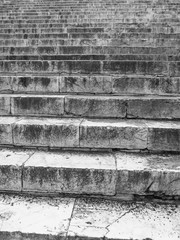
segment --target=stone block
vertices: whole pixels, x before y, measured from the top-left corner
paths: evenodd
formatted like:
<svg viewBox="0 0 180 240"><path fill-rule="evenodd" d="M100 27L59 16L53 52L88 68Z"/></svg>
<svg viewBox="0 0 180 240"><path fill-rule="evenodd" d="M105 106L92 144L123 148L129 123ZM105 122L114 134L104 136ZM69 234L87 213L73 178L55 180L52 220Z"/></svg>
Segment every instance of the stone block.
<svg viewBox="0 0 180 240"><path fill-rule="evenodd" d="M14 142L16 145L27 146L39 146L60 147L74 147L79 146L79 125L81 121L80 119L75 120L73 119L52 119L46 118L40 119L26 118L16 123L13 129L13 132Z"/></svg>
<svg viewBox="0 0 180 240"><path fill-rule="evenodd" d="M65 110L66 114L75 116L88 117L96 117L103 118L101 117L116 118L125 118L126 114L126 100L125 100L121 97L111 97L91 96L81 96L75 97L71 96L73 97L65 97Z"/></svg>
<svg viewBox="0 0 180 240"><path fill-rule="evenodd" d="M110 154L102 153L86 153L72 152L50 153L37 152L26 162L24 167L23 174L23 190L25 191L57 193L56 192L62 193L91 194L114 195L115 193L116 170L114 157Z"/></svg>
<svg viewBox="0 0 180 240"><path fill-rule="evenodd" d="M11 104L11 100L10 95L1 95L0 98L0 113L1 117L3 115L9 115L11 113L10 108Z"/></svg>
<svg viewBox="0 0 180 240"><path fill-rule="evenodd" d="M96 120L84 120L80 127L80 147L99 148L108 148L131 149L145 149L147 146L147 135L148 133L147 128L143 122L144 121L140 121L134 120L135 121L127 120L126 121L120 120L102 120L104 121Z"/></svg>
<svg viewBox="0 0 180 240"><path fill-rule="evenodd" d="M12 117L0 117L0 144L3 145L9 144L13 144L13 140L12 129L13 125L17 120L18 122L18 118Z"/></svg>
<svg viewBox="0 0 180 240"><path fill-rule="evenodd" d="M41 96L35 95L19 95L21 96L13 95L13 97L11 99L12 102L11 109L12 114L19 115L25 115L23 116L30 115L40 115L44 116L53 115L58 116L63 115L64 111L64 97L62 96L51 96L53 97L46 95Z"/></svg>
<svg viewBox="0 0 180 240"><path fill-rule="evenodd" d="M180 138L180 124L177 122L172 122L168 121L164 122L153 122L149 121L146 125L148 126L148 148L149 150L158 151L180 151L180 144L179 146Z"/></svg>
<svg viewBox="0 0 180 240"><path fill-rule="evenodd" d="M135 98L129 98L128 100L127 113L127 117L130 118L137 118L158 119L179 119L180 117L180 98L176 97L139 97Z"/></svg>
<svg viewBox="0 0 180 240"><path fill-rule="evenodd" d="M117 194L129 194L148 195L159 196L164 195L171 196L180 194L179 182L180 168L179 158L178 155L169 154L149 154L127 153L123 153L117 152L115 155L117 163L118 176L117 179L117 186L116 188Z"/></svg>
<svg viewBox="0 0 180 240"><path fill-rule="evenodd" d="M111 93L112 91L111 77L102 76L98 76L94 75L95 76L70 76L60 77L60 92L67 92L78 93L76 92L85 93Z"/></svg>
<svg viewBox="0 0 180 240"><path fill-rule="evenodd" d="M58 77L54 76L42 76L37 77L29 76L16 76L18 77L13 77L12 84L13 91L18 92L58 92L59 90L59 81Z"/></svg>
<svg viewBox="0 0 180 240"><path fill-rule="evenodd" d="M27 160L33 153L32 151L20 151L16 150L16 151L5 149L4 150L0 150L0 160L1 158L0 165L0 177L1 175L0 182L0 190L5 191L9 190L16 191L21 191L22 185L22 166Z"/></svg>

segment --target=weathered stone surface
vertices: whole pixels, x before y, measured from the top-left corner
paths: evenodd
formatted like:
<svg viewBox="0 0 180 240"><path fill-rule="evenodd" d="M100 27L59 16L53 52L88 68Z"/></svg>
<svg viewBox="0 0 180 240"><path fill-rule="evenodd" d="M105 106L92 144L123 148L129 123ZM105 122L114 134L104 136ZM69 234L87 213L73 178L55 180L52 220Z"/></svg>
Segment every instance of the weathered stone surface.
<svg viewBox="0 0 180 240"><path fill-rule="evenodd" d="M12 129L13 125L17 120L18 122L18 118L12 117L0 117L0 143L1 145L8 144L13 144L13 138Z"/></svg>
<svg viewBox="0 0 180 240"><path fill-rule="evenodd" d="M165 97L139 97L137 98L133 98L128 100L127 113L127 117L130 118L139 118L158 119L179 119L180 117L180 98L176 97L169 97L171 98Z"/></svg>
<svg viewBox="0 0 180 240"><path fill-rule="evenodd" d="M125 193L137 194L144 195L148 194L157 195L167 195L171 196L176 195L180 195L180 168L179 157L178 155L166 154L162 155L158 154L149 154L127 153L121 153L119 152L115 154L116 157L118 174L116 191L120 194Z"/></svg>
<svg viewBox="0 0 180 240"><path fill-rule="evenodd" d="M10 96L6 95L6 96L1 95L0 98L0 115L9 115L10 113L10 105L11 107L10 100Z"/></svg>
<svg viewBox="0 0 180 240"><path fill-rule="evenodd" d="M95 76L68 76L60 77L60 92L67 92L78 93L76 92L85 93L111 93L112 91L111 77L102 76L98 76L94 75Z"/></svg>
<svg viewBox="0 0 180 240"><path fill-rule="evenodd" d="M7 91L11 92L12 90L11 77L5 76L0 76L0 93L5 92L9 92Z"/></svg>
<svg viewBox="0 0 180 240"><path fill-rule="evenodd" d="M68 233L68 239L78 238L81 239L101 239L105 238L110 239L115 239L140 240L144 239L161 240L165 239L170 240L178 240L180 232L179 225L180 215L180 208L176 205L163 205L147 203L132 203L111 201L107 201L87 199L79 199L76 203L73 213L73 218L72 218Z"/></svg>
<svg viewBox="0 0 180 240"><path fill-rule="evenodd" d="M65 113L71 115L75 116L90 117L100 117L98 118L106 117L111 118L111 117L115 118L119 117L120 118L124 118L126 115L126 100L122 98L118 97L106 97L96 96L98 97L92 96L81 96L75 97L71 96L67 97L65 97Z"/></svg>
<svg viewBox="0 0 180 240"><path fill-rule="evenodd" d="M22 76L12 77L12 85L13 91L18 92L59 92L59 81L58 77L54 76L44 76L34 77L30 75L26 76Z"/></svg>
<svg viewBox="0 0 180 240"><path fill-rule="evenodd" d="M23 197L11 195L10 196L2 195L1 194L0 199L1 222L0 235L0 239L12 239L16 240L23 239L28 240L32 239L43 240L54 240L63 239L67 233L67 232L74 203L74 199L70 198L69 199L65 198L60 199L44 198Z"/></svg>
<svg viewBox="0 0 180 240"><path fill-rule="evenodd" d="M12 95L11 102L11 110L12 114L19 115L46 115L44 116L53 115L57 115L55 116L63 115L64 111L64 96L56 96L40 95L42 96L34 95L29 95L25 94L27 95Z"/></svg>
<svg viewBox="0 0 180 240"><path fill-rule="evenodd" d="M155 94L159 95L170 94L179 94L180 92L179 85L180 78L176 77L177 78L157 77L152 77L154 76L148 77L144 76L140 76L132 75L134 76L125 75L123 76L112 77L112 83L113 93L120 94Z"/></svg>
<svg viewBox="0 0 180 240"><path fill-rule="evenodd" d="M23 174L23 191L50 192L54 193L57 192L63 193L90 194L115 195L116 172L115 161L114 157L110 154L104 153L84 153L72 152L50 153L37 152L26 162L24 167Z"/></svg>
<svg viewBox="0 0 180 240"><path fill-rule="evenodd" d="M80 127L80 147L99 148L108 148L131 149L143 149L147 147L147 128L143 121L138 121L136 120L132 121L130 120L126 121L120 120L119 121L115 120L84 120Z"/></svg>
<svg viewBox="0 0 180 240"><path fill-rule="evenodd" d="M150 150L159 151L180 151L180 144L179 146L180 138L180 123L175 121L163 121L159 122L147 121L146 124L148 127L148 144L147 148Z"/></svg>
<svg viewBox="0 0 180 240"><path fill-rule="evenodd" d="M16 123L13 129L14 142L16 145L29 146L39 146L62 147L75 147L79 145L79 125L81 121L82 120L75 119L77 120L71 119L54 119L44 118L40 119L26 118Z"/></svg>
<svg viewBox="0 0 180 240"><path fill-rule="evenodd" d="M1 175L0 182L0 190L4 190L21 191L22 185L22 164L26 162L27 160L33 153L32 151L20 151L16 150L16 151L5 149L4 150L0 150L0 177Z"/></svg>

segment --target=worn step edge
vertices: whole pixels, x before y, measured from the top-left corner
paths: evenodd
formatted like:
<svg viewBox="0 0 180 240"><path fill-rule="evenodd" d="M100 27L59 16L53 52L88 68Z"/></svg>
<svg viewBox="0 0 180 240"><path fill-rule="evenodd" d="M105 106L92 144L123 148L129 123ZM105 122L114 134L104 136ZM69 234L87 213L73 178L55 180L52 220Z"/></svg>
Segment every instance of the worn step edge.
<svg viewBox="0 0 180 240"><path fill-rule="evenodd" d="M60 194L81 194L105 196L131 195L137 194L139 195L168 196L175 197L180 196L180 168L179 155L171 154L167 155L160 154L136 153L114 152L110 153L106 152L88 152L66 151L56 151L46 152L34 150L6 149L0 149L0 156L1 160L0 165L1 182L0 180L0 191L12 191L51 194L59 193Z"/></svg>

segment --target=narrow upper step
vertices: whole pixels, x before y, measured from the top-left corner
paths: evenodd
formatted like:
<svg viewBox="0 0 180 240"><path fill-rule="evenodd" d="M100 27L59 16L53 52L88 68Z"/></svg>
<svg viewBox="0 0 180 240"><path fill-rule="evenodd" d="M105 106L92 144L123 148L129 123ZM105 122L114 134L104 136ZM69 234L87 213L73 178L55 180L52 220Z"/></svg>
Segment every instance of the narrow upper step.
<svg viewBox="0 0 180 240"><path fill-rule="evenodd" d="M61 118L57 119L49 118L44 118L4 117L0 117L0 145L13 145L31 147L38 147L42 146L54 148L79 148L120 149L139 150L162 151L171 151L180 152L180 121L163 121L141 120L127 120L93 119L89 119L87 120L79 118Z"/></svg>
<svg viewBox="0 0 180 240"><path fill-rule="evenodd" d="M174 204L142 203L120 202L114 201L80 198L76 199L72 198L58 198L54 199L50 198L31 197L27 197L11 195L0 195L0 206L2 218L1 221L0 238L4 240L14 239L15 240L22 239L35 240L33 239L44 240L57 240L61 238L73 239L99 239L136 240L148 239L155 240L179 240L180 230L179 231L180 213L180 207Z"/></svg>

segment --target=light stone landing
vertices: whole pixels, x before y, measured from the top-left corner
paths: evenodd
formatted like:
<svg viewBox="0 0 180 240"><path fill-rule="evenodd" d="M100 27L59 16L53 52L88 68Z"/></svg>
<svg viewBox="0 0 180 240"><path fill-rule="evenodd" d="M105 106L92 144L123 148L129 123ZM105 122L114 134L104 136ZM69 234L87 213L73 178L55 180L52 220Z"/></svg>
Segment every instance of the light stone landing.
<svg viewBox="0 0 180 240"><path fill-rule="evenodd" d="M10 240L28 239L26 240L35 239L51 240L58 239L64 239L67 233L74 204L74 199L70 198L55 199L47 198L37 198L16 196L12 196L0 195L0 239L6 240Z"/></svg>
<svg viewBox="0 0 180 240"><path fill-rule="evenodd" d="M75 199L71 198L54 198L26 197L14 195L0 195L0 239L7 240L51 240L72 239L70 240L82 239L101 240L105 238L110 240L114 239L119 240L179 240L180 232L180 206L171 204L162 205L155 203L139 203L111 201L107 200L88 198L79 198Z"/></svg>

